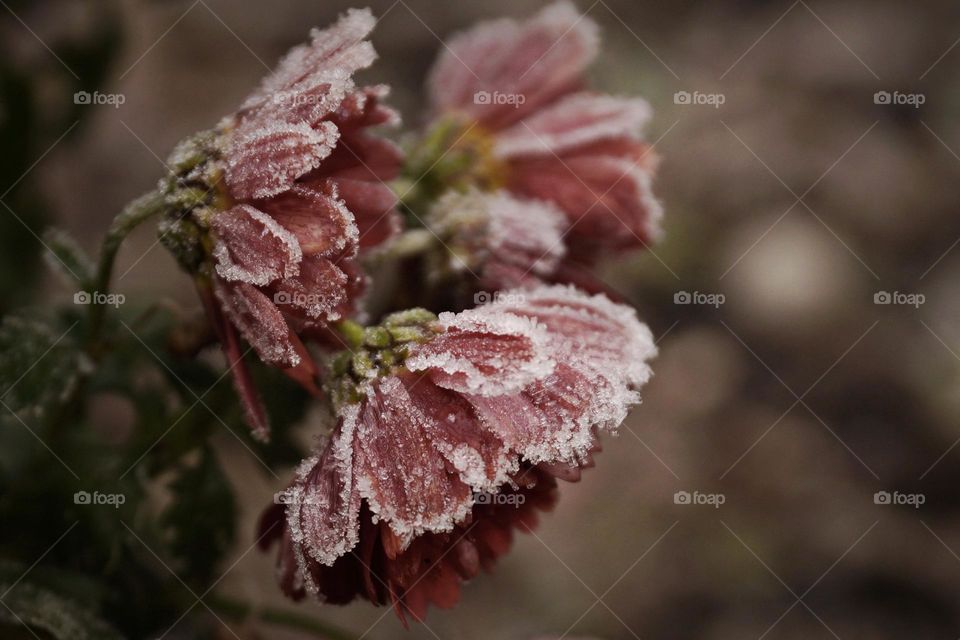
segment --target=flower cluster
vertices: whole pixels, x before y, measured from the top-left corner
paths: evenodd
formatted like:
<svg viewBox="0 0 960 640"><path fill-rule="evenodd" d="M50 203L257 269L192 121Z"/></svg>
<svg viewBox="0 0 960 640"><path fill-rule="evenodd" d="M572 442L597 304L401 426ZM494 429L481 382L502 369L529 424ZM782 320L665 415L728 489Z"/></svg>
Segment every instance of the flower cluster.
<svg viewBox="0 0 960 640"><path fill-rule="evenodd" d="M538 222L533 228L543 230L539 243L543 250L529 257L520 273L510 272L502 286L511 286L532 275L543 281L570 281L563 256L579 264L589 264L602 255L646 245L659 237L662 210L650 187L657 159L640 135L652 111L643 99L609 96L584 89L584 71L598 54L598 26L568 2L557 2L527 21L498 20L481 24L451 39L431 72L428 85L438 142L425 157L442 173L446 165L464 166L463 154L474 158L443 188L478 187L488 192L491 226L498 227L503 202L515 211L514 217L528 216ZM494 230L489 241L492 246L500 239ZM562 239L553 238L559 225Z"/></svg>
<svg viewBox="0 0 960 640"><path fill-rule="evenodd" d="M525 22L496 21L454 37L431 73L428 92L434 120L407 155L370 128L399 123L398 114L384 104L386 86L356 86L353 76L376 60L368 37L375 23L370 11L351 11L289 53L233 115L181 144L171 157L172 174L160 185L169 206L161 227L163 241L194 279L230 364L253 433L266 438L269 423L243 355L244 340L264 363L278 369L327 402L332 424L262 521L261 543L279 543L279 580L285 593L299 599L310 593L327 602L344 603L358 597L393 606L400 617L422 620L429 605L453 606L462 585L508 550L514 530L529 530L557 498L557 480L576 481L599 447L598 433L617 430L651 373L647 363L656 351L649 331L631 308L574 288L573 265L654 240L661 209L649 190L654 159L639 133L650 112L645 102L582 90L584 70L598 52L597 26L561 1ZM454 288L488 289L492 303L465 309L440 280L412 278L406 267L411 251L436 266L436 247L409 242L412 233L439 238ZM367 290L367 273L376 270L388 285ZM382 317L378 324L362 326L368 316Z"/></svg>

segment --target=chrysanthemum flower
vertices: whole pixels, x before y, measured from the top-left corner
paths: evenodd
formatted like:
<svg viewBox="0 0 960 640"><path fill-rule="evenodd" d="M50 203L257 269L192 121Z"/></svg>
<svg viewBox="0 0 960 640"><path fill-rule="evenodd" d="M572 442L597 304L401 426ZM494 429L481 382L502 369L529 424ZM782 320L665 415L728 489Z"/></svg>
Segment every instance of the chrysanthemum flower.
<svg viewBox="0 0 960 640"><path fill-rule="evenodd" d="M569 286L553 286L504 293L493 303L457 314L445 313L433 318L426 312L403 312L366 331L363 344L336 364L338 425L316 455L302 464L293 483L261 520L265 546L280 537L279 575L282 588L295 599L311 593L324 601L343 603L358 597L393 606L399 616L423 619L429 604L449 608L459 599L460 583L487 569L509 548L513 530L533 528L539 511L550 509L556 497L556 478L575 480L598 446L597 431L616 429L651 373L646 362L656 353L650 333L630 308L613 303L602 295L588 296Z"/></svg>
<svg viewBox="0 0 960 640"><path fill-rule="evenodd" d="M449 270L458 274L469 272L478 277L481 289L493 291L537 284L554 274L566 250L562 235L566 224L563 213L551 203L519 199L505 191L485 192L470 187L466 192L451 190L438 199L430 211L431 230L442 243L441 254L452 253L446 265Z"/></svg>
<svg viewBox="0 0 960 640"><path fill-rule="evenodd" d="M490 188L506 188L518 197L552 202L567 215L569 249L585 261L604 251L643 246L658 237L662 209L652 193L651 178L657 161L640 134L652 111L640 98L615 97L583 90L585 69L597 54L599 37L596 24L567 1L550 5L524 23L506 19L482 23L451 39L440 55L430 75L428 86L437 129L448 144L473 153L477 158L465 180Z"/></svg>
<svg viewBox="0 0 960 640"><path fill-rule="evenodd" d="M367 38L375 22L369 11L350 10L330 29L313 31L310 43L293 48L236 113L224 119L214 131L201 134L182 143L171 159L175 174L170 181L170 190L199 199L169 218L164 228L167 243L189 270L199 274L200 290L236 374L234 378L251 423L258 435L266 435L266 418L242 364L236 331L256 352L262 361L280 369L312 390L317 368L298 335L341 318L351 310L364 281L355 260L359 250L377 245L391 235L396 225L395 196L383 182L396 176L402 156L393 144L366 132L370 126L396 123L398 114L381 103L388 90L383 86L356 87L351 76L372 63L377 55Z"/></svg>

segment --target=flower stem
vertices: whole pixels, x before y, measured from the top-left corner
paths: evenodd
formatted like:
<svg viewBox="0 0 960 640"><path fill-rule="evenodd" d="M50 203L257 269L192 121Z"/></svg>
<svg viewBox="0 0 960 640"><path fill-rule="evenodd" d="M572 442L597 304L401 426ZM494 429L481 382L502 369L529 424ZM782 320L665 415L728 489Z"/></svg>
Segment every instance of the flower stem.
<svg viewBox="0 0 960 640"><path fill-rule="evenodd" d="M328 640L355 640L357 636L353 633L342 629L304 614L268 607L254 607L246 603L221 595L211 595L206 600L214 609L228 617L237 620L242 621L252 616L259 620L269 624L300 630Z"/></svg>
<svg viewBox="0 0 960 640"><path fill-rule="evenodd" d="M92 282L87 285L91 291L103 294L108 293L116 256L122 243L132 230L152 216L163 211L166 205L165 195L157 190L146 194L129 203L113 221L102 243L97 271ZM90 348L94 350L102 328L106 306L102 304L91 304L89 308L89 317L90 327L88 337Z"/></svg>

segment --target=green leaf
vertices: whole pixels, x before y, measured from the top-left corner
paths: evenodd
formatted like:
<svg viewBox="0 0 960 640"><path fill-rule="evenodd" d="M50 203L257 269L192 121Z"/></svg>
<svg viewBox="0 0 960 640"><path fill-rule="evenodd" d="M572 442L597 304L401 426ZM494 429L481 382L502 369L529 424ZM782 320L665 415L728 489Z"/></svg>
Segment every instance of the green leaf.
<svg viewBox="0 0 960 640"><path fill-rule="evenodd" d="M0 400L6 408L20 415L22 420L44 420L67 402L74 387L78 383L81 372L88 371L92 365L76 345L71 335L75 324L60 332L38 321L12 315L4 319L0 325Z"/></svg>
<svg viewBox="0 0 960 640"><path fill-rule="evenodd" d="M69 284L78 290L87 288L92 281L95 273L93 262L72 236L65 231L58 229L48 229L44 235L44 243L48 250L44 255L49 267Z"/></svg>
<svg viewBox="0 0 960 640"><path fill-rule="evenodd" d="M121 640L122 636L108 624L73 601L51 590L22 581L16 584L4 581L0 583L0 593L5 593L3 601L4 607L0 607L0 621L11 626L26 626L32 630L45 632L57 640Z"/></svg>

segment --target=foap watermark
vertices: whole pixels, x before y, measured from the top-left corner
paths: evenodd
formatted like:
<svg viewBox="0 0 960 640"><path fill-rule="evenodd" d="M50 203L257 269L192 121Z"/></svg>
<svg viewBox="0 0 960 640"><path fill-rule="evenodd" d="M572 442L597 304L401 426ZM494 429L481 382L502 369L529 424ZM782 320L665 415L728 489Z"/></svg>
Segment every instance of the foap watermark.
<svg viewBox="0 0 960 640"><path fill-rule="evenodd" d="M472 497L475 505L509 506L518 507L524 504L526 500L526 496L521 493L502 493L474 492Z"/></svg>
<svg viewBox="0 0 960 640"><path fill-rule="evenodd" d="M302 490L296 490L288 488L275 493L273 499L274 504L283 505L293 505L298 504L305 505L320 504L320 500L314 495L308 495Z"/></svg>
<svg viewBox="0 0 960 640"><path fill-rule="evenodd" d="M879 491L874 493L873 500L875 505L885 505L908 506L918 509L926 502L925 494L921 493L904 493L897 491L890 492L888 491Z"/></svg>
<svg viewBox="0 0 960 640"><path fill-rule="evenodd" d="M273 300L276 305L290 305L302 308L307 308L324 304L325 298L318 294L311 294L299 292L285 292L282 291L274 293Z"/></svg>
<svg viewBox="0 0 960 640"><path fill-rule="evenodd" d="M674 504L681 505L704 505L711 506L717 509L726 502L726 498L724 494L720 493L703 493L697 490L690 492L681 490L676 492L673 497Z"/></svg>
<svg viewBox="0 0 960 640"><path fill-rule="evenodd" d="M480 291L474 294L474 304L479 305L491 303L520 304L526 302L526 296L521 293L496 291L496 292Z"/></svg>
<svg viewBox="0 0 960 640"><path fill-rule="evenodd" d="M473 98L474 104L481 105L511 105L518 108L526 102L526 98L524 94L520 93L507 93L496 91L491 92L489 91L482 90L475 92Z"/></svg>
<svg viewBox="0 0 960 640"><path fill-rule="evenodd" d="M911 306L918 308L925 303L925 295L921 293L908 293L896 291L892 292L884 291L879 291L875 293L873 298L874 304L881 305L902 305Z"/></svg>
<svg viewBox="0 0 960 640"><path fill-rule="evenodd" d="M75 505L97 505L95 506L105 505L112 506L117 509L126 502L126 496L122 493L102 493L98 491L89 492L87 491L79 491L74 493L73 500Z"/></svg>
<svg viewBox="0 0 960 640"><path fill-rule="evenodd" d="M121 93L102 93L98 91L89 92L81 90L75 93L73 97L74 104L79 105L109 105L118 108L125 103L126 99L125 95Z"/></svg>
<svg viewBox="0 0 960 640"><path fill-rule="evenodd" d="M681 105L703 105L712 106L717 109L727 101L724 93L704 93L697 91L692 92L684 91L676 91L673 97L674 104Z"/></svg>
<svg viewBox="0 0 960 640"><path fill-rule="evenodd" d="M85 291L74 292L73 301L75 305L105 305L112 306L116 308L125 303L125 295L118 293L103 293L96 291L91 292Z"/></svg>
<svg viewBox="0 0 960 640"><path fill-rule="evenodd" d="M717 308L725 303L725 295L721 293L708 293L696 291L692 292L684 291L679 291L674 294L674 304L681 305L704 305L713 306Z"/></svg>
<svg viewBox="0 0 960 640"><path fill-rule="evenodd" d="M922 93L905 93L898 91L889 92L881 90L876 92L873 98L874 104L881 105L904 105L918 108L926 102L926 96Z"/></svg>

